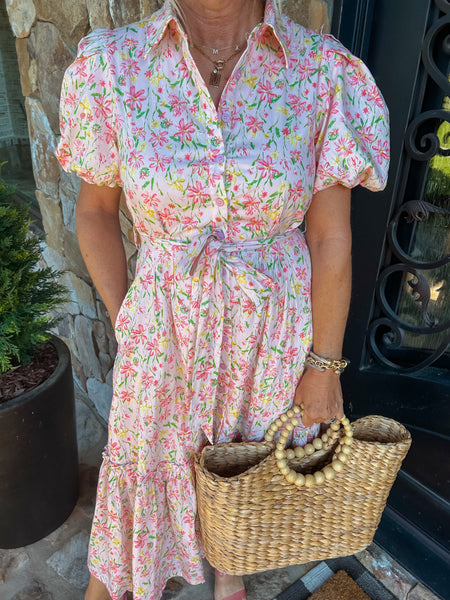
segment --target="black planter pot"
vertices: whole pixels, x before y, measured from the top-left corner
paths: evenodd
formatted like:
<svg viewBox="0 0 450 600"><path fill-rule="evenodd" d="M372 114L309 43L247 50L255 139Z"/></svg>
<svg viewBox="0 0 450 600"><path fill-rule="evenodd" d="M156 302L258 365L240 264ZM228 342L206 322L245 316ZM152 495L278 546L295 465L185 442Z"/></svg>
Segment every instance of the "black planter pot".
<svg viewBox="0 0 450 600"><path fill-rule="evenodd" d="M0 548L16 548L30 544L44 537L57 528L68 518L76 503L78 495L78 460L73 382L69 349L59 338L51 338L58 353L59 361L54 373L44 382L33 390L0 405Z"/></svg>

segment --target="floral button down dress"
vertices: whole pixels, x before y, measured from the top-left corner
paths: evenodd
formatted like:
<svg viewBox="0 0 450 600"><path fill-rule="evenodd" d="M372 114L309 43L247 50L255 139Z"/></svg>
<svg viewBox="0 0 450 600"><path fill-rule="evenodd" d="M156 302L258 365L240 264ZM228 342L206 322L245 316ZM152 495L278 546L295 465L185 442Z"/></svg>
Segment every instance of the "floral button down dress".
<svg viewBox="0 0 450 600"><path fill-rule="evenodd" d="M147 20L114 30L97 30L82 40L76 60L66 72L61 101L61 141L56 153L63 167L93 184L122 187L140 240L136 275L115 322L118 342L108 443L101 468L89 556L90 571L107 586L113 599L121 599L126 590L133 590L135 600L159 599L167 579L178 574L193 584L203 582L202 551L196 520L193 456L206 444L236 440L260 440L271 421L291 405L312 340L310 296L310 261L305 239L299 229L314 193L339 182L348 187L360 184L376 191L385 185L388 157L388 122L383 100L366 67L331 37L314 34L275 13L271 0L267 0L264 21L251 32L247 47L229 79L217 110L190 54L187 40L167 4ZM295 442L304 444L315 431L298 428Z"/></svg>

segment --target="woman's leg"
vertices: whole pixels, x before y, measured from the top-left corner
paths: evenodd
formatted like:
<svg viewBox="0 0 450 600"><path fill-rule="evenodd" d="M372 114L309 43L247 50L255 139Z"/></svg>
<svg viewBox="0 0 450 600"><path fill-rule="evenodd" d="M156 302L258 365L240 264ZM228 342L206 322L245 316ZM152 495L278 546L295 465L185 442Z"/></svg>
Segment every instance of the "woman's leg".
<svg viewBox="0 0 450 600"><path fill-rule="evenodd" d="M246 595L243 580L241 576L237 576L225 574L215 569L215 585L214 600L246 600Z"/></svg>
<svg viewBox="0 0 450 600"><path fill-rule="evenodd" d="M86 589L85 600L112 600L105 585L92 575L91 574L87 590Z"/></svg>

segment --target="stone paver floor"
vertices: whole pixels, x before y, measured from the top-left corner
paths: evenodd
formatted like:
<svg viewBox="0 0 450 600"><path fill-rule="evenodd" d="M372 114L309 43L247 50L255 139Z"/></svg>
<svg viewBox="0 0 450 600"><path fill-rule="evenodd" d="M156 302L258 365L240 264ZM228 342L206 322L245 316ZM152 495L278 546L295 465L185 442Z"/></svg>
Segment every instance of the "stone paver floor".
<svg viewBox="0 0 450 600"><path fill-rule="evenodd" d="M84 394L78 388L76 394L77 422L79 438L81 492L79 500L69 519L58 529L45 538L26 547L12 550L0 550L0 600L82 600L89 576L86 564L86 559L90 525L94 510L96 483L101 454L106 441L106 429L103 422L98 418ZM358 553L357 558L399 600L437 600L435 596L419 583L390 557L373 544L368 550ZM313 568L318 563L309 563L245 577L248 600L274 600L278 594ZM206 564L206 583L199 586L190 586L180 578L170 579L162 600L213 600L213 570Z"/></svg>

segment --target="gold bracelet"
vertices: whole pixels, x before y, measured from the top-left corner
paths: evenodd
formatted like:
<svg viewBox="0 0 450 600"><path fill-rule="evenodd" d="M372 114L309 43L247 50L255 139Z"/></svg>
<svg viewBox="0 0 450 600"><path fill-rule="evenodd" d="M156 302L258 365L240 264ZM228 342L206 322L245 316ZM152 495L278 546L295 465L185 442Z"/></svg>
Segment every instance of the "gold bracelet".
<svg viewBox="0 0 450 600"><path fill-rule="evenodd" d="M333 360L324 358L319 356L312 351L311 350L308 356L307 355L306 361L309 365L318 370L322 372L326 370L331 370L337 374L341 374L350 362L349 360L343 357L340 359L335 359Z"/></svg>

